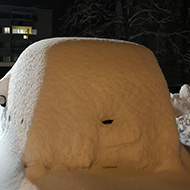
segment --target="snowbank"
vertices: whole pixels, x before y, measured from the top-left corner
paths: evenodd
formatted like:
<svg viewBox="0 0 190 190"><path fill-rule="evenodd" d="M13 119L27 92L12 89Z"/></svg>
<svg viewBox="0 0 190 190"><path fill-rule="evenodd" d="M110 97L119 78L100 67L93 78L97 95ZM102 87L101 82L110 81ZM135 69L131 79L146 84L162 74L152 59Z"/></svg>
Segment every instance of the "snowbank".
<svg viewBox="0 0 190 190"><path fill-rule="evenodd" d="M178 126L178 130L180 139L180 142L185 145L190 146L190 86L186 84L182 86L179 93L175 94L171 94L171 101L176 118L176 122Z"/></svg>
<svg viewBox="0 0 190 190"><path fill-rule="evenodd" d="M184 84L181 88L179 93L173 94L172 93L170 94L171 100L172 105L173 105L175 116L178 117L186 114L190 114L190 86L186 84Z"/></svg>

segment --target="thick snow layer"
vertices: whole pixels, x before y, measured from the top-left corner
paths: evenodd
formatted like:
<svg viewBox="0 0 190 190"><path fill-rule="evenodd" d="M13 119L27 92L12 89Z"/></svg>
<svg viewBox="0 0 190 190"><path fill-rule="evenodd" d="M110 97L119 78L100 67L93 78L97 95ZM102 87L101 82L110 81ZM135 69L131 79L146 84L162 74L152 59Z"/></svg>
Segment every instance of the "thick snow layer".
<svg viewBox="0 0 190 190"><path fill-rule="evenodd" d="M180 138L180 142L185 145L190 146L190 86L186 84L182 86L179 93L175 94L171 94L171 101L176 118L176 122L178 126L179 136Z"/></svg>
<svg viewBox="0 0 190 190"><path fill-rule="evenodd" d="M1 122L0 145L0 154L2 161L0 165L0 181L0 190L17 190L24 172L23 165L25 165L26 174L20 190L26 190L47 189L46 184L53 189L78 189L111 189L113 184L114 189L138 189L142 184L144 178L139 181L137 176L142 176L150 174L155 177L155 183L162 189L166 186L159 185L161 177L156 177L161 172L176 172L185 178L184 187L189 186L188 180L189 176L185 170L190 162L189 158L184 149L179 149L178 135L166 83L155 58L151 51L144 47L133 43L101 39L56 38L41 41L32 45L23 52L12 69L0 82L0 95L7 97L6 107L0 109ZM175 183L179 184L183 181L181 177L176 180L172 179L169 183ZM127 183L133 178L137 183ZM121 185L117 186L119 179L122 179ZM15 184L14 189L11 184ZM149 186L154 187L154 183Z"/></svg>
<svg viewBox="0 0 190 190"><path fill-rule="evenodd" d="M22 54L19 58L17 62L11 70L0 82L0 95L3 95L7 100L5 108L1 107L0 110L0 118L1 116L0 125L0 190L17 190L20 184L24 174L23 165L21 158L21 152L23 152L26 140L26 135L30 124L40 87L42 83L42 78L44 73L45 51L51 44L56 43L56 39L55 41L51 42L48 40L43 43L43 47L38 43L35 44L35 47L31 46L25 51Z"/></svg>

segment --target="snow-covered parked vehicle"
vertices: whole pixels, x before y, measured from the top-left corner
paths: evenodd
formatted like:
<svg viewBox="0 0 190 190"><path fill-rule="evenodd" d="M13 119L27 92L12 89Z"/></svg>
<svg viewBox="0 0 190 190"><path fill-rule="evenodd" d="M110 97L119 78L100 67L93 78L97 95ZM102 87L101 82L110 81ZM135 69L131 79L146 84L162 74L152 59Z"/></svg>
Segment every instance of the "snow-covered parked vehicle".
<svg viewBox="0 0 190 190"><path fill-rule="evenodd" d="M77 38L55 38L40 41L27 48L20 56L11 70L0 82L0 95L4 97L0 111L0 190L83 190L96 190L100 189L109 190L137 189L174 190L189 189L190 183L190 158L184 147L180 146L175 120L170 100L166 82L153 54L149 49L137 44L121 41L99 39Z"/></svg>

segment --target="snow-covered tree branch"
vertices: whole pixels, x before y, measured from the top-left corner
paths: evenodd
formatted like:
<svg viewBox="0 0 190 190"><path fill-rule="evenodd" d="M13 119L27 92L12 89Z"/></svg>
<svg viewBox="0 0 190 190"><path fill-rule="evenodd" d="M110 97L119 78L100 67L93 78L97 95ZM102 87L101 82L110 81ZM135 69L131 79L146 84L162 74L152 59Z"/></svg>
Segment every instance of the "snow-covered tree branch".
<svg viewBox="0 0 190 190"><path fill-rule="evenodd" d="M189 64L187 48L190 44L190 31L187 26L186 22L187 16L187 12L185 4L185 1L175 0L177 1L169 0L165 1L151 0L144 1L140 0L115 0L117 1L109 0L103 1L99 0L95 1L91 0L77 0L74 6L70 8L63 18L60 19L62 26L60 29L61 35L66 36L80 36L97 37L121 39L124 40L131 41L143 44L151 49L154 52L164 72L165 67L170 67L174 70L178 70L181 69L181 72L189 72L187 68ZM182 74L184 82L187 79L186 74Z"/></svg>

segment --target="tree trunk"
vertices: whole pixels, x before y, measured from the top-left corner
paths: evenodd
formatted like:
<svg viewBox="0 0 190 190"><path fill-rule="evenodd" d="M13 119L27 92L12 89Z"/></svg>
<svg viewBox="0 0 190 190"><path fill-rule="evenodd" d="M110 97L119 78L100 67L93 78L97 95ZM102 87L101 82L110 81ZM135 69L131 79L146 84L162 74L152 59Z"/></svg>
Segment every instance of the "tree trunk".
<svg viewBox="0 0 190 190"><path fill-rule="evenodd" d="M124 38L125 27L124 20L123 7L122 0L116 0L116 23L115 21L116 25L115 31L116 37L116 39L120 39Z"/></svg>

